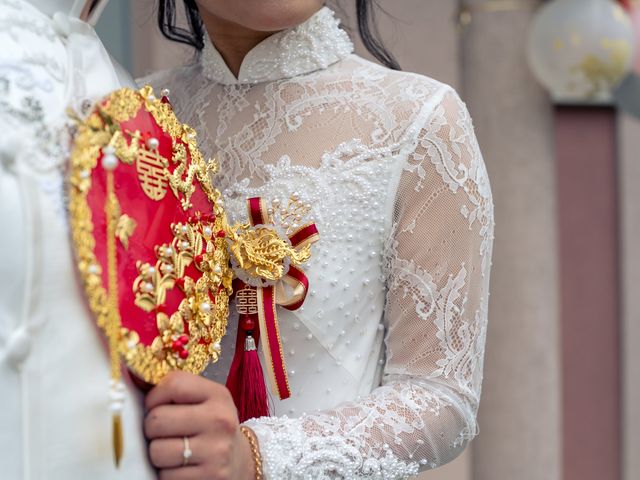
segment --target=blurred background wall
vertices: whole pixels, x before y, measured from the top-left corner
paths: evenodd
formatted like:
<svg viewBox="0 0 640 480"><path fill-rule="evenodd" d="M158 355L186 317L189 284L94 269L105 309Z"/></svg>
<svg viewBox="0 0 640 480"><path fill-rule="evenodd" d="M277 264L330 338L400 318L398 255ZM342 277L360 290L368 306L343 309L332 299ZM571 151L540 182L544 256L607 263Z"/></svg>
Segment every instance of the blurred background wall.
<svg viewBox="0 0 640 480"><path fill-rule="evenodd" d="M469 106L491 178L496 208L496 235L483 394L479 418L481 435L459 459L420 478L433 480L640 480L640 348L640 252L640 121L611 109L583 112L569 118L564 110L555 108L530 73L525 52L529 24L540 2L533 0L380 0L379 5L388 13L379 15L380 30L386 43L404 69L428 75L456 87ZM163 40L155 27L154 0L112 0L97 29L115 57L136 76L185 62L193 55L189 49ZM567 152L561 139L572 142L588 131L603 153ZM588 191L588 183L602 174L587 162L613 175L613 182ZM352 2L341 0L338 5L348 28L354 31ZM573 193L584 196L599 213L581 212ZM581 166L582 153L591 177L569 169L572 165ZM567 228L567 221L577 218L579 229ZM610 150L606 146L606 132L612 132ZM366 56L360 44L357 51Z"/></svg>

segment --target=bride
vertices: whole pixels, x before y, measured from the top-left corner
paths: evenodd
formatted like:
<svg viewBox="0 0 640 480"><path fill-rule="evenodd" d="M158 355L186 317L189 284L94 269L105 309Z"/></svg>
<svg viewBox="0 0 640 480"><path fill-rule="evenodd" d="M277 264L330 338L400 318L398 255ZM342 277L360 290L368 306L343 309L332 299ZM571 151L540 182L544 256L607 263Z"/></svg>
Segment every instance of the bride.
<svg viewBox="0 0 640 480"><path fill-rule="evenodd" d="M185 0L189 30L177 27L175 0L159 1L159 25L167 38L192 45L199 52L194 62L141 80L159 89L169 88L171 100L181 120L196 128L203 151L218 160L220 167L212 182L223 192L230 217L246 223L246 198L260 196L271 205L286 204L293 196L309 207L307 217L316 223L321 236L304 271L311 285L304 305L296 311L277 310L291 395L286 401L273 396L272 416L248 420L240 426L233 400L224 386L234 350L238 319L232 315L220 362L211 366L204 377L174 373L148 394L145 426L151 460L163 480L194 479L405 478L453 460L477 433L476 416L480 397L493 234L493 207L489 182L467 110L453 88L423 76L397 71L397 65L370 31L371 1L356 0L362 42L385 67L355 56L351 39L322 0L264 1Z"/></svg>

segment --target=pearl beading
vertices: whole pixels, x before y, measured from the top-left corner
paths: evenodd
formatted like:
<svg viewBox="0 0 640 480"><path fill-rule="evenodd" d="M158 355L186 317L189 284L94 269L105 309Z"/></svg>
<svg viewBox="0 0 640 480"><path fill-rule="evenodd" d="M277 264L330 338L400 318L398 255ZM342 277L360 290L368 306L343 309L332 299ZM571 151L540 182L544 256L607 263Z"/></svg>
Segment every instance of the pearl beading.
<svg viewBox="0 0 640 480"><path fill-rule="evenodd" d="M243 61L237 79L229 70L221 55L217 52L208 36L204 40L205 45L201 59L204 75L208 79L223 84L252 84L302 75L325 68L353 52L353 45L346 32L339 27L339 21L334 16L334 12L324 6L305 22L292 29L277 33L266 39L249 52Z"/></svg>
<svg viewBox="0 0 640 480"><path fill-rule="evenodd" d="M488 181L466 109L449 87L416 75L385 70L351 54L327 68L292 77L281 68L264 77L270 81L241 84L225 76L202 83L203 61L154 78L157 86L183 92L184 102L172 99L186 121L199 124L204 151L218 158L221 169L212 181L222 190L231 217L244 221L246 196L283 200L296 191L313 207L311 214L322 234L306 270L311 286L305 305L296 312L279 311L280 327L293 394L287 401L274 401L274 417L251 422L264 447L266 478L370 478L401 479L453 459L476 434L475 419L479 397L487 314L486 305L492 234L492 205ZM273 43L261 53L265 62L279 61L286 49ZM227 367L224 354L220 363L212 366L206 375L224 383ZM222 351L232 349L236 317L232 316Z"/></svg>

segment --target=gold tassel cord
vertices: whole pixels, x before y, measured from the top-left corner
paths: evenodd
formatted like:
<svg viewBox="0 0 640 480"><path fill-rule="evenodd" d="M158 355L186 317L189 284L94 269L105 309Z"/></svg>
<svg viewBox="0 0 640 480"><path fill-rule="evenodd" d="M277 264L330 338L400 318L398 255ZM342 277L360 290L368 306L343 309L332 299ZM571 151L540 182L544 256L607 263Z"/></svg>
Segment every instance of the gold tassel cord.
<svg viewBox="0 0 640 480"><path fill-rule="evenodd" d="M108 400L112 426L113 464L119 465L125 454L124 404L127 388L123 381L122 362L144 381L154 384L170 371L178 369L200 374L211 361L217 361L220 354L220 342L226 331L229 299L232 292L232 272L227 248L229 228L220 193L210 183L209 173L215 169L207 164L198 149L194 131L178 121L169 105L154 95L150 86L139 90L121 89L109 95L85 118L73 117L78 124L70 159L69 215L77 265L89 306L106 338L110 365ZM115 183L116 171L125 184L137 182L146 195L141 208L152 207L160 193L169 193L167 209L172 203L183 219L166 227L171 229L172 239L169 243L155 246L152 258L139 259L127 248L137 241L136 207L125 201ZM183 280L189 293L181 290L173 292L181 298L179 309L169 315L175 322L170 332L159 331L150 344L141 341L137 328L146 328L145 321L159 320L161 316L152 314L126 323L132 328L125 328L121 322L120 298L134 296L135 305L148 314L161 304L178 279ZM174 149L168 158L160 158L152 180L161 182L167 192L145 191L150 173L139 166L140 161L149 167L151 161L144 152L156 152L160 141L153 137L143 142L139 130L125 132L123 122L134 120L139 113L145 125L149 122L171 138ZM198 188L206 196L207 206L201 196L197 201L205 212L212 208L212 215L200 216L189 211L191 196ZM122 275L118 267L121 262L136 266L138 274L131 286L129 273ZM198 258L197 276L192 278L183 270ZM173 334L177 334L180 339L187 337L179 352L175 351ZM91 205L89 198L93 191L102 202ZM188 243L187 250L177 249L178 242ZM156 276L147 277L150 268L156 268ZM155 287L147 292L149 283Z"/></svg>
<svg viewBox="0 0 640 480"><path fill-rule="evenodd" d="M114 413L112 419L113 444L114 460L116 467L119 467L122 456L124 443L123 438L122 424L121 415L118 413Z"/></svg>
<svg viewBox="0 0 640 480"><path fill-rule="evenodd" d="M113 426L112 433L114 460L116 467L119 467L123 452L124 443L120 411L123 399L119 398L124 393L120 391L121 377L121 370L117 342L119 319L112 317L117 315L118 292L116 246L116 236L117 222L120 215L120 208L115 191L113 170L107 170L107 199L105 207L107 230L107 245L108 279L109 286L108 299L110 306L110 320L107 329L112 330L108 336L110 340L109 344L111 367L111 388L113 415L112 422Z"/></svg>

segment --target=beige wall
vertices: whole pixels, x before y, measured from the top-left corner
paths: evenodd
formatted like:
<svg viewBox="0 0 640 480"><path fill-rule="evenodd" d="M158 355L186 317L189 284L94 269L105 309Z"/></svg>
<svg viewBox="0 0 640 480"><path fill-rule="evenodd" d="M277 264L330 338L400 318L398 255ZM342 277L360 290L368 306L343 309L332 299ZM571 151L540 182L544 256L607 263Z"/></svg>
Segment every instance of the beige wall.
<svg viewBox="0 0 640 480"><path fill-rule="evenodd" d="M622 377L623 389L623 480L637 480L640 476L640 297L640 142L640 120L624 115L620 115L620 175L621 201L622 241L623 324L622 329L623 367Z"/></svg>
<svg viewBox="0 0 640 480"><path fill-rule="evenodd" d="M460 79L459 46L459 33L455 20L458 7L456 0L378 0L378 3L387 14L381 12L377 14L380 32L385 44L398 60L403 70L420 73L429 76L458 88ZM356 35L352 35L355 39L357 53L371 59ZM350 29L356 33L355 26L350 24Z"/></svg>
<svg viewBox="0 0 640 480"><path fill-rule="evenodd" d="M489 171L494 195L496 224L487 346L482 404L480 410L480 436L474 447L473 480L559 480L561 476L561 458L559 351L556 239L555 167L552 138L552 110L546 95L531 76L525 56L526 35L534 9L527 7L519 10L476 14L464 35L461 49L463 97L467 100ZM470 5L484 4L484 0L469 0Z"/></svg>
<svg viewBox="0 0 640 480"><path fill-rule="evenodd" d="M170 42L163 38L156 25L155 8L155 0L136 0L131 3L132 38L134 47L133 58L133 75L137 78L159 70L182 64L194 53L191 48L174 42Z"/></svg>

